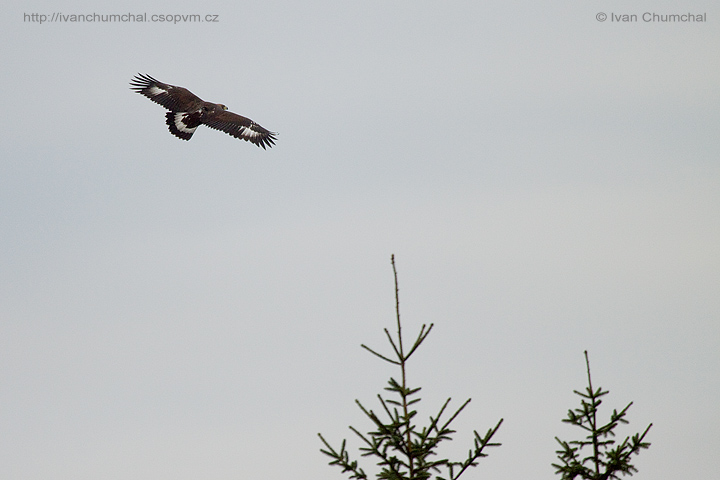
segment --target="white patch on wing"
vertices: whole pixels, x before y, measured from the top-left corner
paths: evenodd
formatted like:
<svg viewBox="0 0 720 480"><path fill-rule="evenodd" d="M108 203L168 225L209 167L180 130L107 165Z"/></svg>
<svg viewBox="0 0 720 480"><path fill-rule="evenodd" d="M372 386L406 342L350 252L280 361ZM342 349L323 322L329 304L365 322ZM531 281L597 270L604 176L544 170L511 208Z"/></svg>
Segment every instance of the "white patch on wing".
<svg viewBox="0 0 720 480"><path fill-rule="evenodd" d="M261 136L261 133L251 129L250 127L244 127L243 134L244 135L248 137L254 138L255 137Z"/></svg>
<svg viewBox="0 0 720 480"><path fill-rule="evenodd" d="M174 114L174 123L176 127L179 131L188 133L192 134L198 127L189 128L183 121L187 113L188 112L178 112Z"/></svg>
<svg viewBox="0 0 720 480"><path fill-rule="evenodd" d="M167 91L160 88L155 85L153 85L149 88L148 92L150 95L154 96L165 93Z"/></svg>

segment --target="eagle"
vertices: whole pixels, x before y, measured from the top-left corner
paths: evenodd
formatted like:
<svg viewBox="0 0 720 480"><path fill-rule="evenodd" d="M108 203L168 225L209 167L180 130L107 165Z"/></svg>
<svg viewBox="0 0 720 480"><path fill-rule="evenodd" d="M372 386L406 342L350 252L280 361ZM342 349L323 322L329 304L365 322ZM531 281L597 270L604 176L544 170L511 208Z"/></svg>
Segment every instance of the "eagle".
<svg viewBox="0 0 720 480"><path fill-rule="evenodd" d="M132 90L144 96L170 110L166 114L166 123L171 133L179 138L187 141L191 138L198 126L205 125L211 128L222 131L236 138L251 142L264 149L274 146L277 133L269 131L250 119L228 111L226 105L206 102L184 88L163 83L148 75L137 74L130 83Z"/></svg>

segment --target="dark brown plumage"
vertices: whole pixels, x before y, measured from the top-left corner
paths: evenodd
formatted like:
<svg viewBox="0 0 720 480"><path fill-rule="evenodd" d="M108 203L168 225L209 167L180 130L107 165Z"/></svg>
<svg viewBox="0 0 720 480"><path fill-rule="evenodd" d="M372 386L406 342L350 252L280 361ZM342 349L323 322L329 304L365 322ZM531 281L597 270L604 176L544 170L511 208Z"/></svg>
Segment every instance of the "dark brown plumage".
<svg viewBox="0 0 720 480"><path fill-rule="evenodd" d="M203 124L211 128L225 132L234 137L248 141L264 149L274 145L277 133L271 132L248 118L227 111L227 106L204 101L185 88L162 83L148 75L137 74L131 81L132 90L163 106L170 111L166 113L166 122L172 134L184 140L189 140L199 125Z"/></svg>

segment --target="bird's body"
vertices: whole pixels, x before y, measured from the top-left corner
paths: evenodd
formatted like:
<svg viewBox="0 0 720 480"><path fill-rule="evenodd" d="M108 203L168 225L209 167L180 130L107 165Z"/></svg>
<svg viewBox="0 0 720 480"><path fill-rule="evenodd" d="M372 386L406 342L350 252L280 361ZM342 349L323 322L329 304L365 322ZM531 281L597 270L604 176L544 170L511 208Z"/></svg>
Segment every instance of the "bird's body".
<svg viewBox="0 0 720 480"><path fill-rule="evenodd" d="M166 114L166 122L172 134L184 140L190 140L197 127L203 124L211 128L225 132L234 137L249 141L262 148L273 147L277 134L268 130L248 118L227 111L227 106L204 101L185 88L162 83L147 75L137 74L130 83L134 91L145 96L169 110Z"/></svg>

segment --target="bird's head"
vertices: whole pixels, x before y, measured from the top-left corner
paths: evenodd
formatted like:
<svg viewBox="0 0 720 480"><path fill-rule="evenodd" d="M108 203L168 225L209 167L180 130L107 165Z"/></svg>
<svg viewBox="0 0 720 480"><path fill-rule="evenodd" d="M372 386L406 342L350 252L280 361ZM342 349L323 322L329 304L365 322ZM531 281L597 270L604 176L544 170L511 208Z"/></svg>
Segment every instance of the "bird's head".
<svg viewBox="0 0 720 480"><path fill-rule="evenodd" d="M227 111L228 109L228 107L223 104L218 104L218 105L223 111Z"/></svg>

